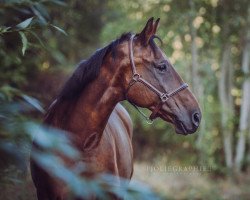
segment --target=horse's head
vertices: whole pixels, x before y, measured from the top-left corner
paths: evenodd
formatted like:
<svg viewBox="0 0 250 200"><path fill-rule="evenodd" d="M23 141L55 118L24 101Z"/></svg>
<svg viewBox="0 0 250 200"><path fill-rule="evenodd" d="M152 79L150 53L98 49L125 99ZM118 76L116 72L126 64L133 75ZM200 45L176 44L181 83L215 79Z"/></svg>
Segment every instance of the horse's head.
<svg viewBox="0 0 250 200"><path fill-rule="evenodd" d="M197 100L188 88L167 58L164 53L153 41L157 36L155 35L159 21L159 19L154 22L153 18L150 18L142 32L131 37L128 46L126 45L127 52L130 56L126 56L127 61L124 65L125 82L126 82L125 96L129 101L138 106L150 109L152 113L150 117L152 119L159 117L168 122L173 124L177 133L184 134L190 134L195 132L200 124L201 116L201 112Z"/></svg>

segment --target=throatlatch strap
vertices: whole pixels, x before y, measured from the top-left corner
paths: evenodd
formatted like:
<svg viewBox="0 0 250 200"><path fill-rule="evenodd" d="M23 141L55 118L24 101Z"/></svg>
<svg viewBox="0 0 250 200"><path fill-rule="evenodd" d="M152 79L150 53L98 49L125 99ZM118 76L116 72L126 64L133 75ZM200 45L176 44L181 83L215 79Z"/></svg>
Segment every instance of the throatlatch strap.
<svg viewBox="0 0 250 200"><path fill-rule="evenodd" d="M157 116L157 114L160 110L164 103L161 101L160 101L153 111L149 117L149 119L153 121Z"/></svg>

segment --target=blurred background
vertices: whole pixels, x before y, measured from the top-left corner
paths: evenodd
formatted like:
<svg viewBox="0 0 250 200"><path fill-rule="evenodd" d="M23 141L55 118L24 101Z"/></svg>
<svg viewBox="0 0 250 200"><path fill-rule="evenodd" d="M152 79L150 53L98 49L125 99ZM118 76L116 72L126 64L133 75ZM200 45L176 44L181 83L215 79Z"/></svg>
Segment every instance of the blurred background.
<svg viewBox="0 0 250 200"><path fill-rule="evenodd" d="M199 131L192 135L184 136L176 134L170 125L158 119L150 126L128 103L123 102L133 119L134 129L133 143L135 160L135 169L133 180L138 180L147 184L163 199L249 199L250 169L250 35L250 2L246 0L130 0L123 1L115 0L69 0L65 1L57 0L0 0L0 139L0 199L35 199L35 194L29 173L28 163L30 146L33 135L37 134L37 130L27 130L27 124L22 124L31 121L39 124L42 120L43 114L55 97L62 85L80 60L88 58L96 49L105 46L125 32L140 32L150 17L161 18L158 35L163 41L162 48L178 72L189 85L196 96L202 109L203 117Z"/></svg>

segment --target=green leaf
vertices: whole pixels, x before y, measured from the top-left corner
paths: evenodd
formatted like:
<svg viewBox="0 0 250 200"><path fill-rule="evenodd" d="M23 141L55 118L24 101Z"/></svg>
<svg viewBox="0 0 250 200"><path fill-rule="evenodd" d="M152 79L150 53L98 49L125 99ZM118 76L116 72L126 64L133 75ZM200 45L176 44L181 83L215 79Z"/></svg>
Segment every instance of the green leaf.
<svg viewBox="0 0 250 200"><path fill-rule="evenodd" d="M24 29L28 27L32 21L33 19L33 17L29 18L25 20L17 25L15 26L20 29Z"/></svg>
<svg viewBox="0 0 250 200"><path fill-rule="evenodd" d="M0 26L0 34L1 34L5 33L9 31L10 28L11 30L11 27L8 27Z"/></svg>
<svg viewBox="0 0 250 200"><path fill-rule="evenodd" d="M47 8L41 3L36 3L34 6L44 18L49 19L50 18Z"/></svg>
<svg viewBox="0 0 250 200"><path fill-rule="evenodd" d="M28 45L28 41L26 36L25 36L24 32L22 32L20 31L19 33L21 37L22 43L22 54L24 55Z"/></svg>
<svg viewBox="0 0 250 200"><path fill-rule="evenodd" d="M15 95L19 95L20 91L19 90L8 85L4 85L0 87L0 93L3 97L5 100L9 101L13 100L13 99Z"/></svg>
<svg viewBox="0 0 250 200"><path fill-rule="evenodd" d="M31 136L29 137L34 137L35 134L36 136L35 140L37 144L41 147L48 150L54 150L60 152L64 155L72 159L78 159L80 155L78 151L73 145L70 140L66 132L61 130L46 126L31 122L27 122L26 124L25 122L25 127L26 133Z"/></svg>
<svg viewBox="0 0 250 200"><path fill-rule="evenodd" d="M35 15L38 17L39 21L42 25L46 25L47 23L47 21L40 11L36 8L38 7L32 6L31 8Z"/></svg>
<svg viewBox="0 0 250 200"><path fill-rule="evenodd" d="M46 49L47 49L47 48L43 42L35 32L29 30L28 32L32 34L38 41L43 48Z"/></svg>
<svg viewBox="0 0 250 200"><path fill-rule="evenodd" d="M57 30L58 31L62 33L67 36L67 33L62 29L52 24L49 25L51 26Z"/></svg>
<svg viewBox="0 0 250 200"><path fill-rule="evenodd" d="M29 96L23 94L22 97L25 101L35 108L42 113L44 113L45 112L41 105L40 106L40 102L36 99Z"/></svg>
<svg viewBox="0 0 250 200"><path fill-rule="evenodd" d="M58 5L62 6L66 6L67 4L64 2L60 0L52 0L50 1Z"/></svg>

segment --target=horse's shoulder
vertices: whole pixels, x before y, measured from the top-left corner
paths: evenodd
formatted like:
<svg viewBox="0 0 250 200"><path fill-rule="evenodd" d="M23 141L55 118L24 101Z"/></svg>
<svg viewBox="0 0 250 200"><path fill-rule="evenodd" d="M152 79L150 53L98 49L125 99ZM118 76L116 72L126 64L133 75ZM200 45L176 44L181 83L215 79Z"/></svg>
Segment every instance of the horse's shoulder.
<svg viewBox="0 0 250 200"><path fill-rule="evenodd" d="M119 123L123 125L126 129L126 132L130 135L128 136L132 137L133 131L133 126L132 121L129 115L129 114L125 108L119 103L115 106L115 107L112 113L109 121L110 125L119 126Z"/></svg>

